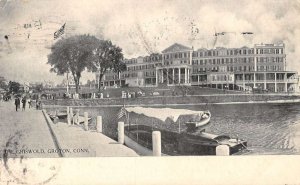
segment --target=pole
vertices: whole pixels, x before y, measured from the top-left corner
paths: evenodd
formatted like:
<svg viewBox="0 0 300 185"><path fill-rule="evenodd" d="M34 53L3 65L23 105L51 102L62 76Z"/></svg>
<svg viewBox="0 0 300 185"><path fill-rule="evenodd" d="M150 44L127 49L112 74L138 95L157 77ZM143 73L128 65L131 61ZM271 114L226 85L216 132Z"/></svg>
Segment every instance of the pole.
<svg viewBox="0 0 300 185"><path fill-rule="evenodd" d="M88 130L88 112L84 112L84 127L87 132Z"/></svg>
<svg viewBox="0 0 300 185"><path fill-rule="evenodd" d="M97 116L97 126L96 124L97 132L103 133L102 132L102 116Z"/></svg>
<svg viewBox="0 0 300 185"><path fill-rule="evenodd" d="M69 72L67 72L67 96L69 93L69 80L68 76Z"/></svg>
<svg viewBox="0 0 300 185"><path fill-rule="evenodd" d="M161 156L161 135L160 131L153 131L152 134L152 142L153 156Z"/></svg>
<svg viewBox="0 0 300 185"><path fill-rule="evenodd" d="M123 144L124 144L124 122L118 122L118 143Z"/></svg>
<svg viewBox="0 0 300 185"><path fill-rule="evenodd" d="M74 108L70 107L70 115L69 113L71 121L74 126L74 118L73 109Z"/></svg>

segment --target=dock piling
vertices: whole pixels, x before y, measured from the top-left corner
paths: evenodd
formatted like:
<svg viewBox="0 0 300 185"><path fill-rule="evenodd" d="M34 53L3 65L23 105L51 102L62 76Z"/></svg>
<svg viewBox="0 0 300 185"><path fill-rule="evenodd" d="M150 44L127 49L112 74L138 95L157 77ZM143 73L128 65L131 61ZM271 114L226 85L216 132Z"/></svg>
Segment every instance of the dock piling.
<svg viewBox="0 0 300 185"><path fill-rule="evenodd" d="M102 132L102 116L97 116L96 127L97 132L103 133Z"/></svg>
<svg viewBox="0 0 300 185"><path fill-rule="evenodd" d="M70 112L70 108L71 107L67 106L67 124L70 125L71 125L71 121Z"/></svg>
<svg viewBox="0 0 300 185"><path fill-rule="evenodd" d="M118 143L123 144L124 144L124 139L125 141L124 134L124 122L118 122Z"/></svg>
<svg viewBox="0 0 300 185"><path fill-rule="evenodd" d="M229 156L230 155L230 151L229 146L225 145L220 145L216 147L216 155L219 156Z"/></svg>
<svg viewBox="0 0 300 185"><path fill-rule="evenodd" d="M73 108L70 108L70 117L72 124L74 124L74 120L73 116L74 116L73 112Z"/></svg>
<svg viewBox="0 0 300 185"><path fill-rule="evenodd" d="M153 156L161 156L161 135L160 131L153 131L152 134L152 144Z"/></svg>
<svg viewBox="0 0 300 185"><path fill-rule="evenodd" d="M78 126L79 124L79 116L80 110L78 108L76 114L75 118L75 122Z"/></svg>
<svg viewBox="0 0 300 185"><path fill-rule="evenodd" d="M84 127L87 132L88 130L88 112L84 112Z"/></svg>

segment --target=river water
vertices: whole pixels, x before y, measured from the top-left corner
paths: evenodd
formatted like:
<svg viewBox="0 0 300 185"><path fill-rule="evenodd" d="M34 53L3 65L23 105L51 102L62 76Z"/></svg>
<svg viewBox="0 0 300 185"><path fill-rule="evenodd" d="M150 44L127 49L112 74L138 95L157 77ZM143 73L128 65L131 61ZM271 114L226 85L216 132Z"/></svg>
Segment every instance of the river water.
<svg viewBox="0 0 300 185"><path fill-rule="evenodd" d="M206 132L216 134L223 134L228 135L234 138L238 137L247 141L248 143L248 149L241 153L243 155L279 154L300 154L300 104L240 104L236 105L212 105L200 106L196 105L169 106L171 108L183 108L193 110L209 110L212 114L211 122L206 128ZM117 139L117 121L116 116L120 108L114 107L115 108L107 107L102 108L96 107L89 107L87 108L80 108L80 112L84 112L87 111L92 118L92 124L90 124L90 129L95 129L95 117L102 114L103 120L103 133L114 139Z"/></svg>
<svg viewBox="0 0 300 185"><path fill-rule="evenodd" d="M217 134L225 134L234 137L238 137L247 140L249 149L250 151L244 154L300 154L300 104L245 104L241 105L219 105L197 106L191 106L190 109L197 110L208 110L212 113L211 124L206 128L206 132L209 132Z"/></svg>

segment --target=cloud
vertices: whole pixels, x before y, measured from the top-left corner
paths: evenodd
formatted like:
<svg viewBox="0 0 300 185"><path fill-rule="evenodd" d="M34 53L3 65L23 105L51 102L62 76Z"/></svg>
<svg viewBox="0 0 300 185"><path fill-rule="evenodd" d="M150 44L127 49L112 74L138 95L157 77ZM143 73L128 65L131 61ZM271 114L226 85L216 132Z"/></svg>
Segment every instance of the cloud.
<svg viewBox="0 0 300 185"><path fill-rule="evenodd" d="M181 43L196 49L201 47L212 48L215 42L213 34L217 32L230 32L224 36L219 37L215 46L232 47L252 46L256 43L265 43L284 42L286 46L288 69L300 71L300 67L297 60L300 56L300 49L298 44L300 28L299 20L300 16L300 2L292 0L279 1L273 0L262 1L258 0L250 1L243 0L239 1L230 0L224 1L213 0L207 1L191 0L187 2L178 0L130 1L103 1L91 0L87 1L73 0L60 1L56 0L30 0L26 1L16 0L10 0L0 12L0 65L6 65L5 69L17 70L15 65L22 63L24 70L24 76L21 70L15 74L1 68L1 73L7 75L7 78L34 80L41 79L50 80L54 79L60 82L61 78L49 73L46 55L49 51L44 46L53 43L52 34L66 21L67 35L89 33L100 38L109 39L122 48L127 58L150 54L148 52L159 52L175 42ZM21 29L20 33L25 34L14 38L10 34L13 53L8 54L6 44L3 35L15 32L14 28L34 20L41 20L43 24L43 29L30 31ZM26 40L29 31L36 42ZM240 35L245 31L254 32L254 35ZM93 75L85 73L84 79L92 79ZM35 69L30 68L35 65ZM29 75L25 75L27 70Z"/></svg>

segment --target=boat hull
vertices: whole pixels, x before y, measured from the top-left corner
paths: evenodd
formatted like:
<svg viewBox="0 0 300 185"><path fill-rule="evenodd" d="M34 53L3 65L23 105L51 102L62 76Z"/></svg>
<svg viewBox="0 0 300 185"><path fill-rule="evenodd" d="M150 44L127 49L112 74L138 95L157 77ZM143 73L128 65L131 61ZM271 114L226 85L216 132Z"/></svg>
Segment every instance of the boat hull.
<svg viewBox="0 0 300 185"><path fill-rule="evenodd" d="M128 124L125 128L125 134L127 138L129 138L131 143L135 141L135 147L131 149L133 149L138 153L144 154L141 149L139 152L139 148L143 147L151 151L152 149L152 131L157 130L161 132L162 146L162 152L166 155L216 155L216 147L223 143L206 137L207 133L205 134L192 134L187 132L179 133L164 130L156 129L157 128L152 129L151 127L144 125L140 125L138 126L134 125L128 126ZM247 141L240 141L240 143L232 144L229 146L230 150L230 154L233 154L243 149L247 146Z"/></svg>

